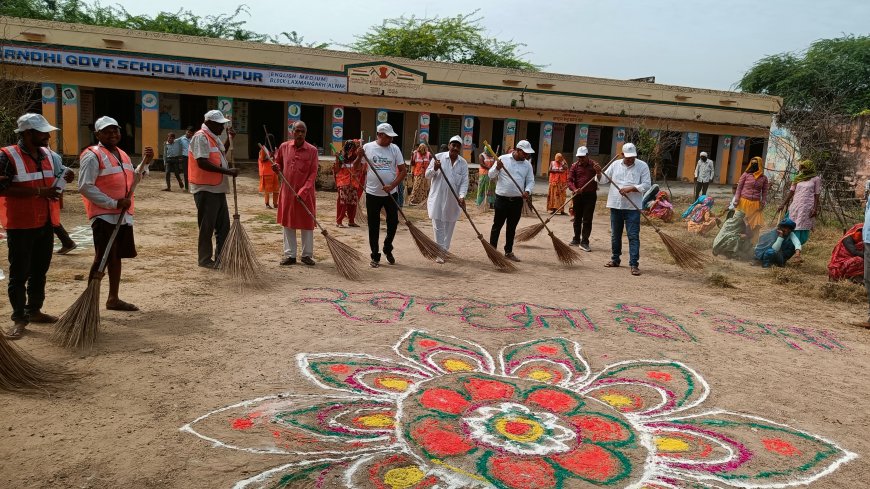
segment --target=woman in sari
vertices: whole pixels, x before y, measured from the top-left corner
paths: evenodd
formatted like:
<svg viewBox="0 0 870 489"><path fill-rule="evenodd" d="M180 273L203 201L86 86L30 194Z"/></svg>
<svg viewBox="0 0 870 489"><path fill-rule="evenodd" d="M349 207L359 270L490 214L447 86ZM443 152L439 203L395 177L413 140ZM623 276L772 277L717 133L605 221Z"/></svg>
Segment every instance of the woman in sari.
<svg viewBox="0 0 870 489"><path fill-rule="evenodd" d="M480 209L487 210L493 208L495 199L495 180L491 180L488 175L488 171L495 162L495 157L491 155L485 150L478 155L479 171L479 177L476 198L476 204Z"/></svg>
<svg viewBox="0 0 870 489"><path fill-rule="evenodd" d="M864 253L863 232L863 223L859 223L854 226L842 237L834 248L832 254L831 259L828 265L828 275L830 281L849 280L859 283L863 281L864 269L864 261L863 257Z"/></svg>
<svg viewBox="0 0 870 489"><path fill-rule="evenodd" d="M429 181L425 178L424 173L432 158L427 146L421 143L411 156L412 173L413 177L411 197L410 195L409 204L413 206L425 201L428 199L429 187Z"/></svg>
<svg viewBox="0 0 870 489"><path fill-rule="evenodd" d="M689 217L687 224L687 229L689 232L703 236L719 225L720 221L711 211L715 200L711 197L706 197L701 203L695 207Z"/></svg>
<svg viewBox="0 0 870 489"><path fill-rule="evenodd" d="M337 205L336 226L344 229L343 219L348 217L348 227L359 227L355 222L359 200L358 187L360 187L360 181L356 175L361 164L361 154L354 139L345 142L342 154L336 156L334 172L338 192L337 199Z"/></svg>
<svg viewBox="0 0 870 489"><path fill-rule="evenodd" d="M649 203L649 207L644 211L648 217L658 219L664 222L672 222L674 213L673 210L673 205L669 200L669 194L665 191L661 191L656 194L655 200Z"/></svg>
<svg viewBox="0 0 870 489"><path fill-rule="evenodd" d="M725 221L713 242L713 247L712 252L715 257L721 255L734 259L749 257L751 250L751 230L746 221L744 211L736 210L732 216Z"/></svg>
<svg viewBox="0 0 870 489"><path fill-rule="evenodd" d="M792 219L796 225L795 233L803 245L807 242L811 231L814 227L815 218L820 208L820 196L822 184L814 163L810 160L804 160L799 163L799 172L793 177L789 195L779 208L778 213L788 206L788 217Z"/></svg>
<svg viewBox="0 0 870 489"><path fill-rule="evenodd" d="M266 143L264 148L260 149L258 157L259 183L259 192L264 194L265 204L265 208L278 208L277 204L280 188L278 175L272 170L271 163L268 157L266 147L274 147L274 140L273 135L268 134ZM272 205L270 205L269 197L271 193L272 197ZM273 160L276 154L272 154Z"/></svg>
<svg viewBox="0 0 870 489"><path fill-rule="evenodd" d="M743 211L754 236L759 236L760 229L764 224L763 210L766 204L769 183L767 178L764 174L764 166L761 157L753 157L746 170L740 177L735 195L737 202L736 208Z"/></svg>
<svg viewBox="0 0 870 489"><path fill-rule="evenodd" d="M550 164L549 171L549 189L547 203L547 209L551 214L562 207L566 199L567 180L568 174L568 166L561 153L556 153L554 159ZM560 214L565 215L564 208Z"/></svg>

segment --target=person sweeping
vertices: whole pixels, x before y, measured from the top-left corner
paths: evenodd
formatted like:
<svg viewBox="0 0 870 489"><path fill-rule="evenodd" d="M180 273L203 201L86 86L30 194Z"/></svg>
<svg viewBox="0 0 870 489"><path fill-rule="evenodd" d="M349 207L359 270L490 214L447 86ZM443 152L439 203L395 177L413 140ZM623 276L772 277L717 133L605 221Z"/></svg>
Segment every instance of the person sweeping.
<svg viewBox="0 0 870 489"><path fill-rule="evenodd" d="M108 251L107 267L109 279L109 291L106 303L107 310L138 311L138 307L120 299L119 294L123 259L137 257L133 231L134 199L130 191L134 184L142 175L136 173L129 156L118 145L121 138L120 126L115 119L104 115L95 122L95 134L98 144L87 148L80 156L79 188L93 232L95 258L91 268L91 279L96 276L103 254ZM154 158L153 148L145 147L143 154L143 164L146 168ZM120 219L121 221L113 246L109 248L109 239Z"/></svg>
<svg viewBox="0 0 870 489"><path fill-rule="evenodd" d="M641 273L639 267L640 245L640 225L641 215L640 206L643 195L651 187L651 177L647 163L637 159L637 151L635 145L631 143L624 143L622 150L623 158L614 162L604 173L607 179L611 183L606 206L610 209L611 219L611 260L604 265L609 268L619 267L621 263L623 229L627 232L629 245L629 265L631 274L638 277Z"/></svg>
<svg viewBox="0 0 870 489"><path fill-rule="evenodd" d="M465 206L465 198L469 185L467 161L460 154L462 146L462 139L458 136L453 136L448 143L449 152L434 155L425 171L425 178L430 182L427 203L428 214L432 222L433 232L435 240L444 251L449 251L453 233L461 212ZM441 264L445 261L440 257L436 257L435 262Z"/></svg>
<svg viewBox="0 0 870 489"><path fill-rule="evenodd" d="M277 223L283 226L283 240L284 246L283 257L279 265L286 266L295 264L297 260L297 229L302 241L301 262L308 266L314 266L313 253L314 231L315 223L311 216L316 213L316 197L315 184L319 167L317 148L306 141L307 126L302 120L295 122L292 132L293 139L281 144L276 153L275 163L289 185L280 188ZM302 207L303 202L307 210Z"/></svg>
<svg viewBox="0 0 870 489"><path fill-rule="evenodd" d="M406 176L407 168L400 148L391 142L397 135L390 124L384 123L377 126L376 140L361 147L369 167L365 184L366 211L368 218L369 243L371 250L371 268L380 267L381 251L379 240L381 210L386 209L386 236L383 243L383 253L391 265L396 263L393 253L393 242L398 226L398 205L395 194L397 189Z"/></svg>
<svg viewBox="0 0 870 489"><path fill-rule="evenodd" d="M524 200L529 198L534 187L534 170L528 160L528 156L535 153L528 141L522 139L511 153L500 156L487 174L491 180L498 178L496 186L494 208L495 213L490 236L490 245L497 249L498 240L502 229L506 224L504 253L507 259L516 262L522 261L513 252L513 247L516 229L521 217ZM522 188L518 188L512 179L506 176L499 179L503 169L507 169L510 174Z"/></svg>

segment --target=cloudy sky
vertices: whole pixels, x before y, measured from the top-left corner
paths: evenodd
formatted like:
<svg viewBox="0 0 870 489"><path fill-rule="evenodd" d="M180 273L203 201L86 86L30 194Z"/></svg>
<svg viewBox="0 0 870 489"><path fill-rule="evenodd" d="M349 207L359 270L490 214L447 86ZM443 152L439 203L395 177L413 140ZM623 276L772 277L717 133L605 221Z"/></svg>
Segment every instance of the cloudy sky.
<svg viewBox="0 0 870 489"><path fill-rule="evenodd" d="M402 15L449 16L479 8L489 35L525 43L530 62L546 65L544 70L559 73L622 79L652 76L660 83L719 89L730 89L757 59L767 55L804 49L814 40L852 34L870 34L870 1L866 0L566 0L533 1L495 0L472 2L456 0L428 1L347 0L315 1L244 0L249 6L248 28L255 31L274 34L295 30L308 41L346 43L384 19ZM133 13L153 14L162 10L176 12L181 5L199 15L233 12L239 0L192 0L185 3L169 0L106 0L102 3L119 3Z"/></svg>

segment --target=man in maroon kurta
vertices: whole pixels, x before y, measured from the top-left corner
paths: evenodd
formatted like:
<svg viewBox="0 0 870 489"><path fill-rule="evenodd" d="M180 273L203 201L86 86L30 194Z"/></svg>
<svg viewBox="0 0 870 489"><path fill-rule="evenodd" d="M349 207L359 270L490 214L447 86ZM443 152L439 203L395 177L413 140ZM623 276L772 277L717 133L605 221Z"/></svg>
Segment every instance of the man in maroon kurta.
<svg viewBox="0 0 870 489"><path fill-rule="evenodd" d="M317 148L305 141L308 126L303 122L298 120L293 127L292 140L282 143L278 149L275 161L277 168L295 190L312 214L315 214L315 183L318 171L318 153ZM284 253L280 265L291 265L296 263L297 249L296 229L300 230L302 245L302 253L301 262L310 266L316 265L313 259L313 237L314 221L287 185L282 183L278 203L277 223L283 225Z"/></svg>

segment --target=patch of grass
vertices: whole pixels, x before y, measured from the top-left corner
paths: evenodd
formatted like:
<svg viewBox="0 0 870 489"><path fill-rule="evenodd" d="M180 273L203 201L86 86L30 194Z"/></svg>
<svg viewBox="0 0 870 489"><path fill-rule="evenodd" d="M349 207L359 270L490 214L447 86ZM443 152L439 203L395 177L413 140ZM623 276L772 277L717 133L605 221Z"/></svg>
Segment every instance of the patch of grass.
<svg viewBox="0 0 870 489"><path fill-rule="evenodd" d="M721 288L726 289L730 288L731 289L736 288L730 280L727 275L719 272L713 272L709 273L705 279L705 283L713 287Z"/></svg>
<svg viewBox="0 0 870 489"><path fill-rule="evenodd" d="M861 285L846 281L842 282L825 282L819 289L819 296L824 299L856 304L864 303L867 299L866 289Z"/></svg>
<svg viewBox="0 0 870 489"><path fill-rule="evenodd" d="M780 267L773 267L770 269L770 276L772 281L777 284L803 284L805 281L804 274L794 268L790 267L778 268Z"/></svg>

